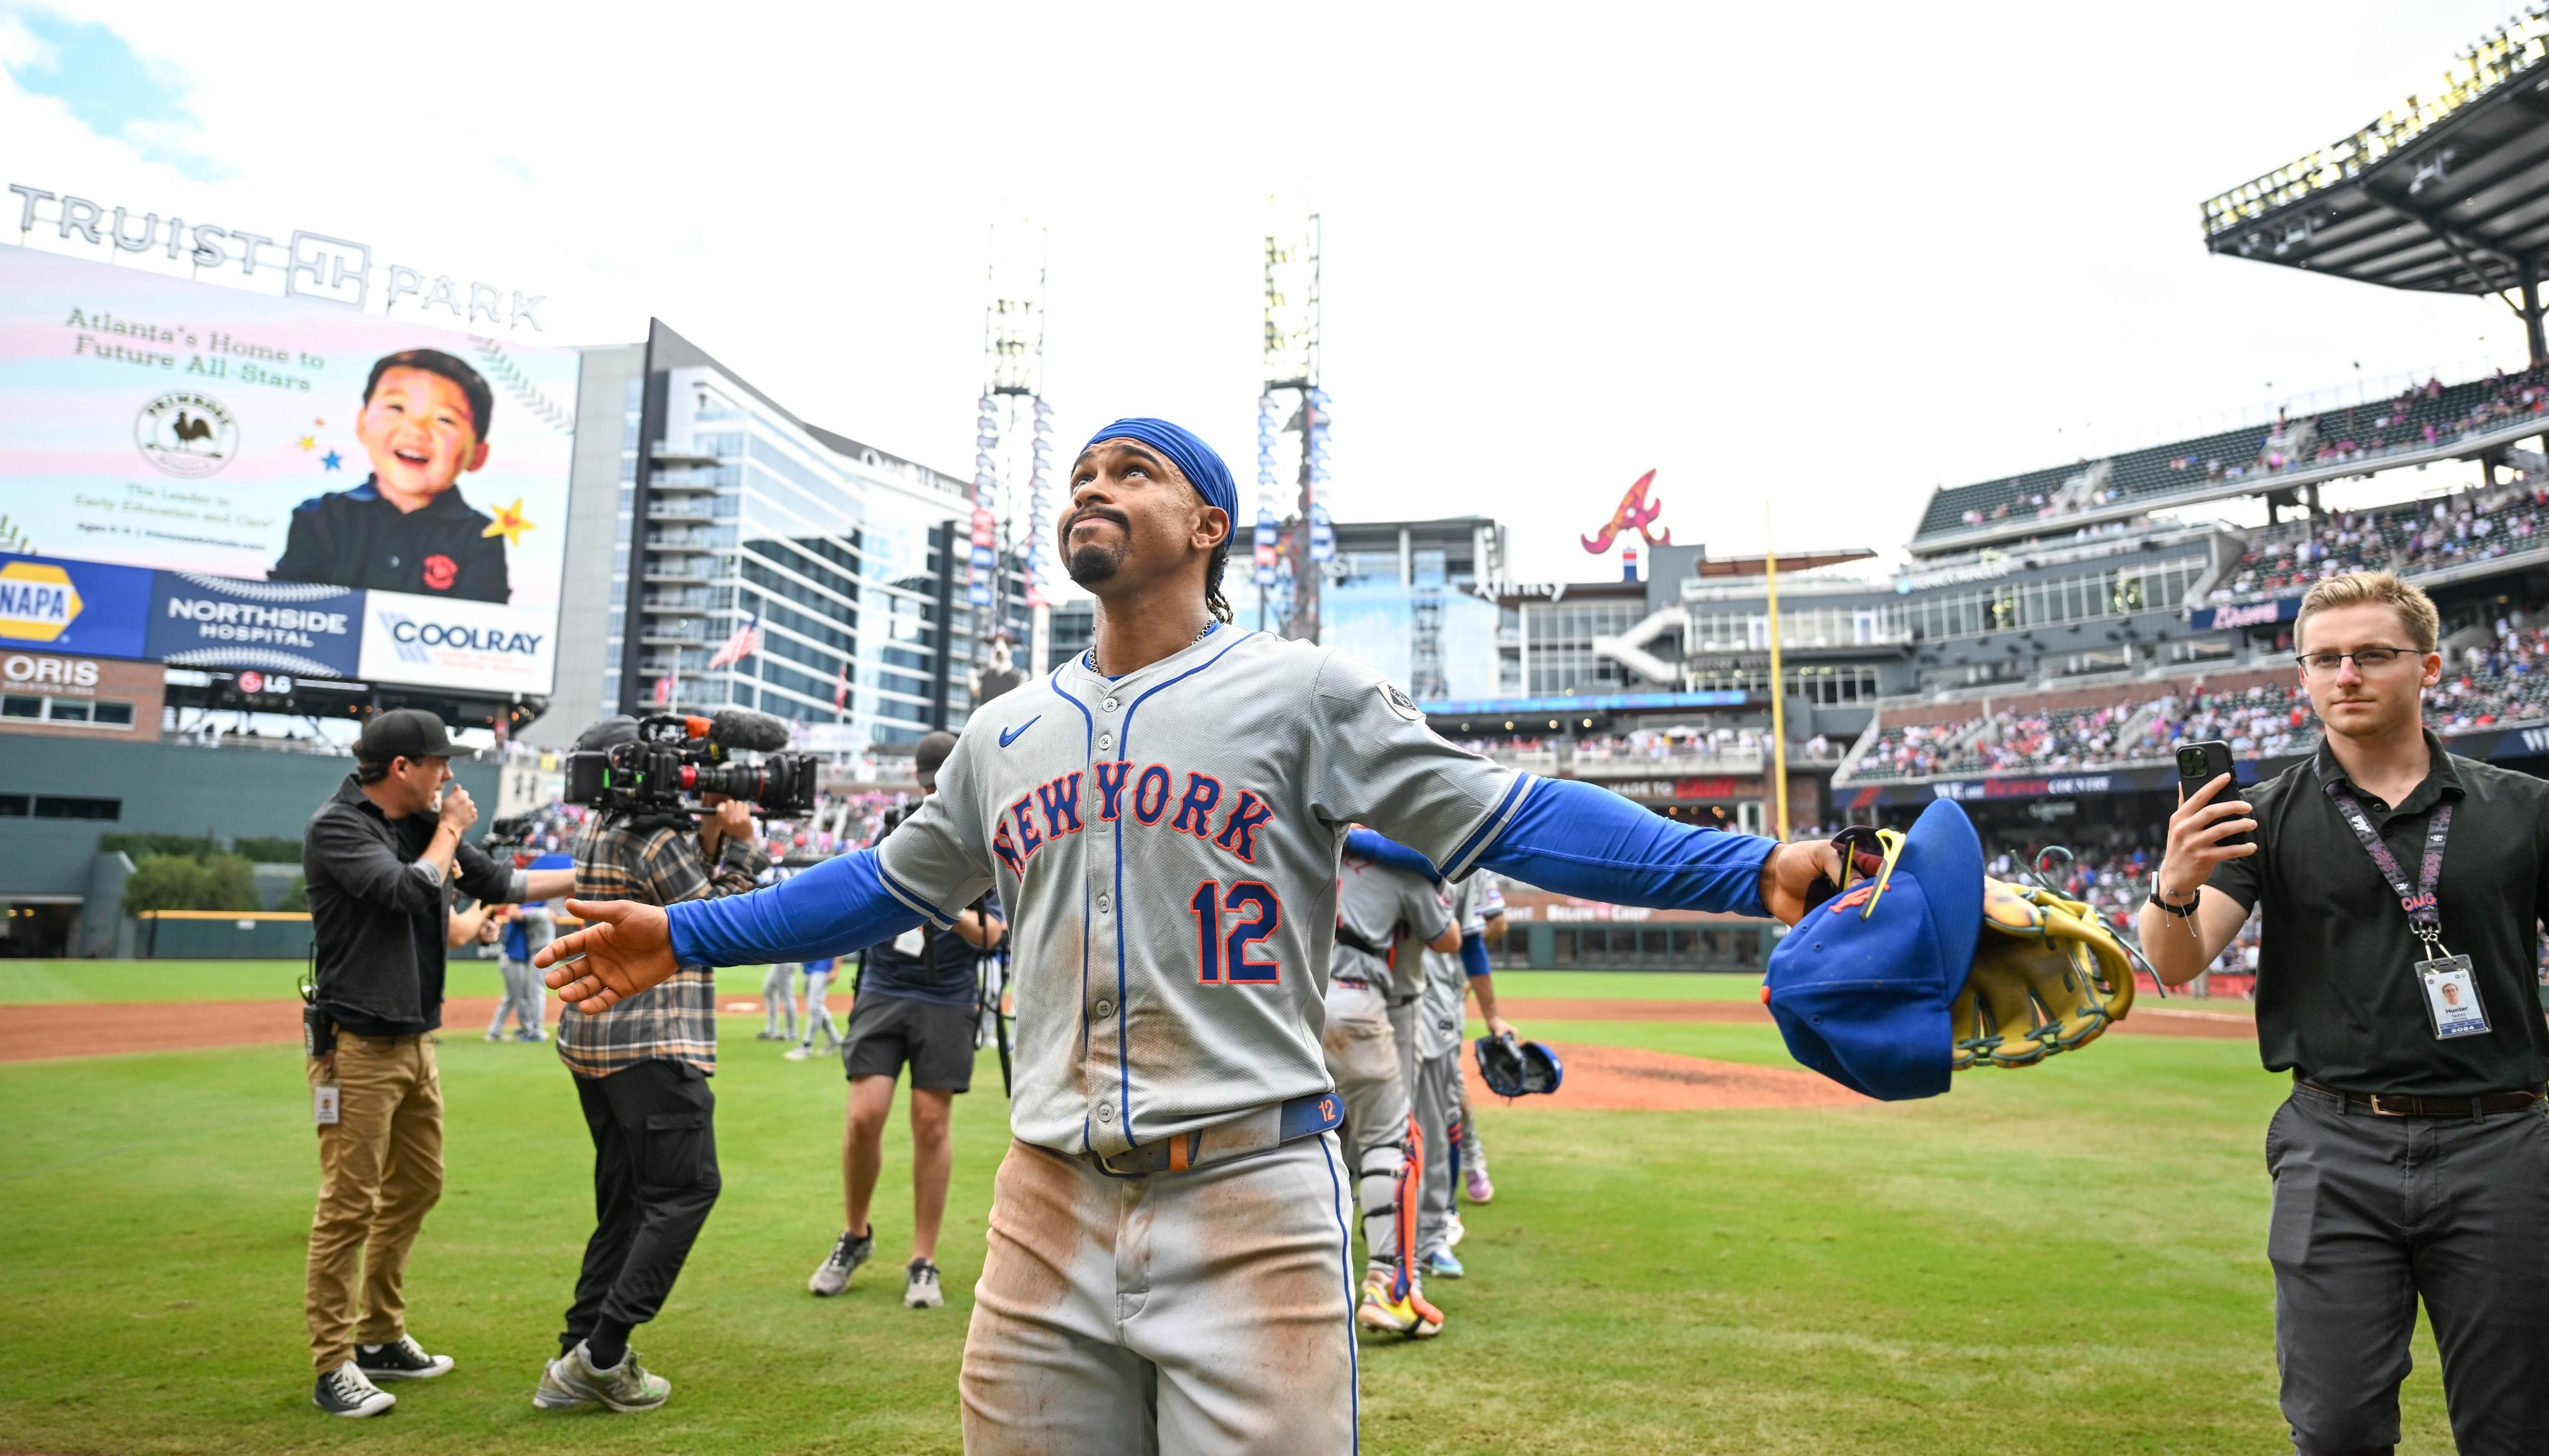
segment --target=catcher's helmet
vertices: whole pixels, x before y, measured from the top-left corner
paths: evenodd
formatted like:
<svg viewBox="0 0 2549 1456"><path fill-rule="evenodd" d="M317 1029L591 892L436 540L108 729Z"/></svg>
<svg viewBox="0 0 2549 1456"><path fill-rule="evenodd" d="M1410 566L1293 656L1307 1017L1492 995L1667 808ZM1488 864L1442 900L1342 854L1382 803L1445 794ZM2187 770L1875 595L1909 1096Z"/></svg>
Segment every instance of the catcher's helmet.
<svg viewBox="0 0 2549 1456"><path fill-rule="evenodd" d="M1562 1082L1563 1067L1557 1055L1543 1044L1484 1035L1475 1041L1474 1050L1481 1078L1492 1091L1507 1098L1539 1093L1554 1093Z"/></svg>
<svg viewBox="0 0 2549 1456"><path fill-rule="evenodd" d="M1948 1090L1954 1042L1949 1012L1975 958L1983 901L1983 859L1979 840L1963 810L1951 800L1937 800L1894 843L1882 871L1807 914L1773 950L1763 993L1792 1055L1806 1065L1860 1093L1889 1101L1935 1096Z"/></svg>

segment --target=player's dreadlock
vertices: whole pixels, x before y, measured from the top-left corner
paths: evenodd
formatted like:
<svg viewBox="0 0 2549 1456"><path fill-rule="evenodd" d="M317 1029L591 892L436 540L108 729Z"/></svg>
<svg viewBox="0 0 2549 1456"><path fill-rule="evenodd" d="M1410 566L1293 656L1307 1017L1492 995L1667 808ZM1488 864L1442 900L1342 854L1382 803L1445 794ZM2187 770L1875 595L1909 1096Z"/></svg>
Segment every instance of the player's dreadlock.
<svg viewBox="0 0 2549 1456"><path fill-rule="evenodd" d="M1222 583L1231 552L1230 542L1226 539L1213 553L1208 562L1204 585L1205 603L1210 614L1227 625L1234 621L1234 613L1222 591Z"/></svg>

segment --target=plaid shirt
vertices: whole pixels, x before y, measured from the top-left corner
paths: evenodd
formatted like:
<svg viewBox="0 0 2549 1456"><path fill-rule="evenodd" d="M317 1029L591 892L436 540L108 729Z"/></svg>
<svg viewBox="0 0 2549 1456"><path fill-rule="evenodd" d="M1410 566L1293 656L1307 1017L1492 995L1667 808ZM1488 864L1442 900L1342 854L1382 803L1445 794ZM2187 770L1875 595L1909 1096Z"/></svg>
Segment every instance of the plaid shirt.
<svg viewBox="0 0 2549 1456"><path fill-rule="evenodd" d="M753 835L723 838L712 876L695 833L671 827L633 831L621 817L589 818L575 849L576 897L589 900L626 899L659 905L749 892L770 861ZM715 1069L715 1011L712 973L707 966L683 965L666 981L594 1016L567 1009L556 1027L556 1047L561 1058L576 1075L600 1078L650 1058L687 1062L711 1075Z"/></svg>

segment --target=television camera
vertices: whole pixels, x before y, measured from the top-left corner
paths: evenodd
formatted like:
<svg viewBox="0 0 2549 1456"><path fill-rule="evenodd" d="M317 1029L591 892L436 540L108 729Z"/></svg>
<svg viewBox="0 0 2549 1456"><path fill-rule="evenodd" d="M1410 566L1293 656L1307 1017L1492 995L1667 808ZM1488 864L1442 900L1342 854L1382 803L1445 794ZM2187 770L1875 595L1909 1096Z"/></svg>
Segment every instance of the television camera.
<svg viewBox="0 0 2549 1456"><path fill-rule="evenodd" d="M752 803L774 816L793 817L810 813L816 805L818 761L815 755L778 752L790 741L787 726L774 716L730 707L712 715L654 714L635 721L624 740L567 755L565 800L612 813L708 812L694 796L715 792ZM767 754L757 765L728 762L735 750Z"/></svg>

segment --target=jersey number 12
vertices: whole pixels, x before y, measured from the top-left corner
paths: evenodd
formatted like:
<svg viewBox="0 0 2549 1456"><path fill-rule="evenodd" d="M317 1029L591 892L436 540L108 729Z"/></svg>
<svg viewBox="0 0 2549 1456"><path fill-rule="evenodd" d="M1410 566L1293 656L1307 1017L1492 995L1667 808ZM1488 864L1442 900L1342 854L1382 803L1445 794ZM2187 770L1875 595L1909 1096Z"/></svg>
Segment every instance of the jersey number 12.
<svg viewBox="0 0 2549 1456"><path fill-rule="evenodd" d="M1279 965L1274 961L1250 959L1250 949L1274 933L1279 924L1279 903L1274 891L1262 881L1245 880L1232 883L1226 889L1216 880L1201 881L1190 899L1189 908L1197 922L1196 932L1200 984L1268 985L1279 982ZM1225 917L1236 917L1224 928Z"/></svg>

